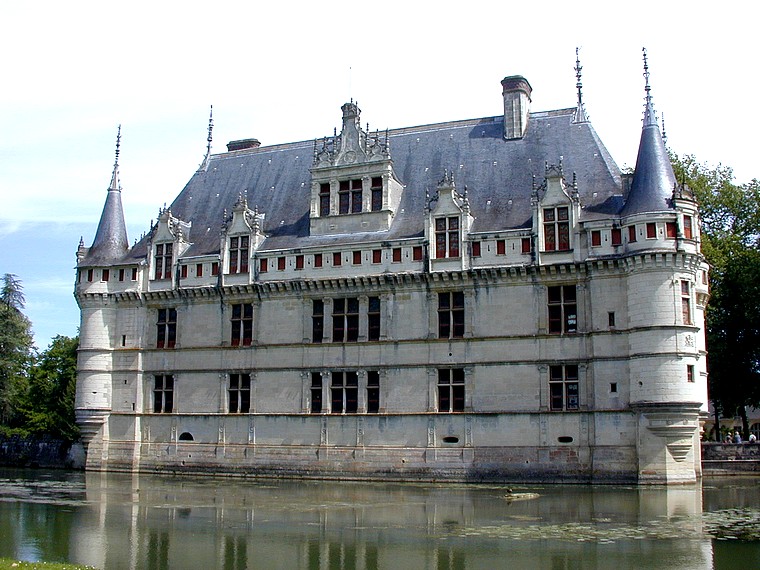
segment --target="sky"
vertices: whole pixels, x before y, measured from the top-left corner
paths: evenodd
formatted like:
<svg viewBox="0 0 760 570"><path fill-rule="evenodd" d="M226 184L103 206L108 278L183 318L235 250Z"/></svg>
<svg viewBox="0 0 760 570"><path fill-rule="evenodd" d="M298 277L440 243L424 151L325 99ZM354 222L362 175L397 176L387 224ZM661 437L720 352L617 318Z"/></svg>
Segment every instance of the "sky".
<svg viewBox="0 0 760 570"><path fill-rule="evenodd" d="M732 166L737 184L760 176L755 160L760 114L752 111L759 88L756 7L751 2L701 3L679 1L593 2L396 1L372 2L207 2L183 1L79 2L5 2L0 5L0 51L3 55L3 87L0 91L0 275L12 272L21 279L37 347L44 350L55 335L76 336L80 318L73 294L75 254L80 237L91 246L111 178L118 124L122 126L119 166L130 243L147 231L159 208L172 202L204 158L210 105L214 120L212 152L224 152L227 141L255 137L264 145L321 138L340 126L340 105L355 99L372 131L502 114L501 78L522 74L532 85L532 112L576 106L575 49L580 48L584 104L592 124L620 168L635 165L644 101L642 46L647 48L654 107L663 121L669 147L678 154L694 154L701 163Z"/></svg>

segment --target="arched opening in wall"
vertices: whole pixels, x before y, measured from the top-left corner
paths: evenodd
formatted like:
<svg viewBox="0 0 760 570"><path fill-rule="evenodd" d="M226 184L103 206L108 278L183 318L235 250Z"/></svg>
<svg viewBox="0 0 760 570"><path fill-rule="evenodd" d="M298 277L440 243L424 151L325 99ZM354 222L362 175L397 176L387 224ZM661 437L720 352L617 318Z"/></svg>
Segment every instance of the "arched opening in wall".
<svg viewBox="0 0 760 570"><path fill-rule="evenodd" d="M192 434L188 432L182 432L179 437L179 441L194 441L194 438Z"/></svg>

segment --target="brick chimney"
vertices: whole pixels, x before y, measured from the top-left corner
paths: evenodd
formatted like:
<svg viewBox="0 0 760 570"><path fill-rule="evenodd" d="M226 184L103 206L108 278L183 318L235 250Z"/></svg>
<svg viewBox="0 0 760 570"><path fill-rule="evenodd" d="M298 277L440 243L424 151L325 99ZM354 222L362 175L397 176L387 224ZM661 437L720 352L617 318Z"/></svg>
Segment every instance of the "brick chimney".
<svg viewBox="0 0 760 570"><path fill-rule="evenodd" d="M530 99L532 89L528 81L523 76L510 76L504 78L501 83L503 88L504 112L504 138L508 140L511 139L518 139L523 137L527 128Z"/></svg>

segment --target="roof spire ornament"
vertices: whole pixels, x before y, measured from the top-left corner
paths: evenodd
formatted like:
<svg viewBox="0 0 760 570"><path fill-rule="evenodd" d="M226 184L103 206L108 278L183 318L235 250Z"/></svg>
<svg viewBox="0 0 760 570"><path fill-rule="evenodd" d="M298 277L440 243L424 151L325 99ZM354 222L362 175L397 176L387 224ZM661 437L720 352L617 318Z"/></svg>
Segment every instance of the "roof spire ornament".
<svg viewBox="0 0 760 570"><path fill-rule="evenodd" d="M206 153L202 162L199 167L198 171L205 171L207 168L211 150L212 142L213 120L213 105L210 105L210 110L208 127L207 144Z"/></svg>
<svg viewBox="0 0 760 570"><path fill-rule="evenodd" d="M576 62L575 69L577 81L576 85L577 91L577 106L574 115L573 123L579 123L588 122L588 118L586 114L584 105L582 99L582 86L581 75L582 67L579 60L579 48L576 46Z"/></svg>
<svg viewBox="0 0 760 570"><path fill-rule="evenodd" d="M115 152L115 159L114 166L111 183L110 182L109 191L113 190L116 191L121 191L118 168L119 168L119 162L121 130L121 124L118 125Z"/></svg>
<svg viewBox="0 0 760 570"><path fill-rule="evenodd" d="M651 92L651 87L649 81L650 75L648 65L647 54L646 47L642 48L644 67L644 71L643 75L645 79L645 98L644 127L648 126L657 125L657 121Z"/></svg>

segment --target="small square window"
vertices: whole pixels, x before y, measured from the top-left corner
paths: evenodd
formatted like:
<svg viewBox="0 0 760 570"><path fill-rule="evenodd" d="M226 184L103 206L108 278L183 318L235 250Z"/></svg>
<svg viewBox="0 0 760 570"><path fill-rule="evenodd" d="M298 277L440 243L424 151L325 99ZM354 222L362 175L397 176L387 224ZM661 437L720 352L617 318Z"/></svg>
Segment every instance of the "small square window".
<svg viewBox="0 0 760 570"><path fill-rule="evenodd" d="M505 255L506 251L506 247L505 240L496 240L497 255Z"/></svg>
<svg viewBox="0 0 760 570"><path fill-rule="evenodd" d="M521 239L521 253L525 254L529 254L531 251L531 240L529 237L525 237Z"/></svg>
<svg viewBox="0 0 760 570"><path fill-rule="evenodd" d="M402 258L402 252L401 248L393 248L392 253L392 262L397 263L401 262Z"/></svg>
<svg viewBox="0 0 760 570"><path fill-rule="evenodd" d="M180 266L180 277L183 279L187 278L188 272L188 267L185 263Z"/></svg>
<svg viewBox="0 0 760 570"><path fill-rule="evenodd" d="M259 261L259 269L260 273L264 273L268 272L268 259L266 258L261 258Z"/></svg>
<svg viewBox="0 0 760 570"><path fill-rule="evenodd" d="M657 235L656 223L652 222L646 224L646 235L647 239L654 239L658 236Z"/></svg>
<svg viewBox="0 0 760 570"><path fill-rule="evenodd" d="M103 269L102 272L101 277L101 281L107 282L108 280L109 282L110 272L108 269Z"/></svg>
<svg viewBox="0 0 760 570"><path fill-rule="evenodd" d="M353 251L352 254L352 261L353 265L361 265L362 261L362 252L360 251Z"/></svg>
<svg viewBox="0 0 760 570"><path fill-rule="evenodd" d="M610 393L617 393L618 389L617 391L618 385L617 387L617 382L613 382L611 383L610 384Z"/></svg>
<svg viewBox="0 0 760 570"><path fill-rule="evenodd" d="M599 230L593 230L591 233L591 243L592 247L597 247L601 246L601 231Z"/></svg>
<svg viewBox="0 0 760 570"><path fill-rule="evenodd" d="M632 243L637 241L636 231L636 227L637 226L633 225L632 226L628 226L628 239L629 243Z"/></svg>
<svg viewBox="0 0 760 570"><path fill-rule="evenodd" d="M421 261L423 257L423 251L422 246L414 246L413 249L413 260L416 261Z"/></svg>
<svg viewBox="0 0 760 570"><path fill-rule="evenodd" d="M612 228L611 233L611 245L618 246L622 244L622 233L620 228Z"/></svg>
<svg viewBox="0 0 760 570"><path fill-rule="evenodd" d="M480 257L481 255L481 244L479 241L475 241L471 243L472 251L472 256L475 257Z"/></svg>
<svg viewBox="0 0 760 570"><path fill-rule="evenodd" d="M318 253L314 254L314 267L317 268L321 268L323 265L323 257L322 253Z"/></svg>
<svg viewBox="0 0 760 570"><path fill-rule="evenodd" d="M677 230L676 223L674 222L666 222L666 235L667 239L675 239L677 234Z"/></svg>
<svg viewBox="0 0 760 570"><path fill-rule="evenodd" d="M333 255L333 266L337 267L342 265L342 257L341 252L334 252Z"/></svg>
<svg viewBox="0 0 760 570"><path fill-rule="evenodd" d="M203 275L203 264L199 263L197 264L196 265L196 277L202 277Z"/></svg>
<svg viewBox="0 0 760 570"><path fill-rule="evenodd" d="M219 273L219 263L217 262L212 262L211 268L211 272L212 276L217 276Z"/></svg>
<svg viewBox="0 0 760 570"><path fill-rule="evenodd" d="M286 259L283 255L283 257L278 257L277 262L277 269L280 271L284 271L286 267Z"/></svg>
<svg viewBox="0 0 760 570"><path fill-rule="evenodd" d="M377 264L381 263L382 257L382 250L378 249L374 249L376 250L372 250L372 262L373 264Z"/></svg>
<svg viewBox="0 0 760 570"><path fill-rule="evenodd" d="M295 262L295 269L298 270L302 270L304 267L304 255L296 255Z"/></svg>

